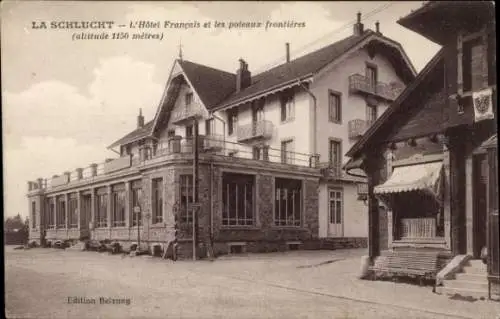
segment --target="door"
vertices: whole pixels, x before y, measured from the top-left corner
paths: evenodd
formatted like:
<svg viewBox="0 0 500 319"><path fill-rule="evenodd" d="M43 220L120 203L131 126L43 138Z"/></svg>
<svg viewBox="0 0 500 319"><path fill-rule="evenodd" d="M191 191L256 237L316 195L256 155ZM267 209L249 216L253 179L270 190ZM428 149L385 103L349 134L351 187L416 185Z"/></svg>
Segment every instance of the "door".
<svg viewBox="0 0 500 319"><path fill-rule="evenodd" d="M484 154L479 154L473 156L473 231L473 250L475 258L480 258L481 250L486 244L486 238L487 230L486 226L487 208L487 175L486 168L487 170L486 155Z"/></svg>
<svg viewBox="0 0 500 319"><path fill-rule="evenodd" d="M378 80L377 70L376 66L368 65L366 67L365 73L370 89L375 90L376 85Z"/></svg>
<svg viewBox="0 0 500 319"><path fill-rule="evenodd" d="M255 136L259 133L259 128L258 130L259 122L260 122L264 120L264 117L263 106L260 104L255 106L254 107L252 110L252 135Z"/></svg>
<svg viewBox="0 0 500 319"><path fill-rule="evenodd" d="M343 237L343 195L342 190L338 189L329 189L328 192L328 237Z"/></svg>

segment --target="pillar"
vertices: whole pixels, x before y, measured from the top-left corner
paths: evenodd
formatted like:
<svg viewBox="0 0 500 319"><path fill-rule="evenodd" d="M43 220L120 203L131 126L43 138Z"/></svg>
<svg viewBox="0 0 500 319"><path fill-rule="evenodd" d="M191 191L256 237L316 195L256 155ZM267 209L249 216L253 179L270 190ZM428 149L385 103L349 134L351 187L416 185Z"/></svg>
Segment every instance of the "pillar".
<svg viewBox="0 0 500 319"><path fill-rule="evenodd" d="M93 224L92 225L91 227L89 224L89 232L90 230L92 234L93 232L93 230L96 226L95 216L96 202L95 188L91 188L91 203L90 208L91 214L89 223Z"/></svg>
<svg viewBox="0 0 500 319"><path fill-rule="evenodd" d="M81 195L80 191L78 191L76 192L77 198L77 222L78 224L77 227L79 231L81 228L81 220L82 216L81 205Z"/></svg>
<svg viewBox="0 0 500 319"><path fill-rule="evenodd" d="M125 182L125 219L126 225L124 225L128 228L132 225L131 221L132 211L133 209L131 199L132 199L131 192L131 183L132 182L129 181Z"/></svg>
<svg viewBox="0 0 500 319"><path fill-rule="evenodd" d="M451 166L450 157L450 153L447 145L443 142L443 170L444 186L443 203L444 225L444 229L445 243L446 249L451 250L451 187L451 179L450 170Z"/></svg>
<svg viewBox="0 0 500 319"><path fill-rule="evenodd" d="M394 213L393 215L392 207L388 205L386 205L387 215L387 220L388 226L387 224L388 237L387 235L388 241L388 246L387 246L389 250L392 250L393 243L394 225L395 221L397 223L393 218L395 218ZM386 161L386 180L389 179L392 173L393 169L392 168L393 156L393 152L390 148L386 151L385 155Z"/></svg>
<svg viewBox="0 0 500 319"><path fill-rule="evenodd" d="M65 209L65 219L66 229L70 228L69 227L69 193L67 193L63 196L65 196L65 203L64 201Z"/></svg>
<svg viewBox="0 0 500 319"><path fill-rule="evenodd" d="M379 154L370 154L366 157L369 159L367 165L368 202L368 219L369 223L368 236L368 244L369 256L372 261L375 257L380 255L380 239L379 216L379 207L378 200L375 196L374 191L374 187L380 183L381 179L381 174L383 170L383 164L385 161L384 157Z"/></svg>
<svg viewBox="0 0 500 319"><path fill-rule="evenodd" d="M466 230L466 250L467 254L472 255L474 254L474 245L473 222L473 179L473 156L469 152L465 159L465 179L466 177L465 190L466 193L465 198L465 208Z"/></svg>
<svg viewBox="0 0 500 319"><path fill-rule="evenodd" d="M107 188L108 199L107 212L107 227L110 229L112 225L112 190L111 185L108 185Z"/></svg>

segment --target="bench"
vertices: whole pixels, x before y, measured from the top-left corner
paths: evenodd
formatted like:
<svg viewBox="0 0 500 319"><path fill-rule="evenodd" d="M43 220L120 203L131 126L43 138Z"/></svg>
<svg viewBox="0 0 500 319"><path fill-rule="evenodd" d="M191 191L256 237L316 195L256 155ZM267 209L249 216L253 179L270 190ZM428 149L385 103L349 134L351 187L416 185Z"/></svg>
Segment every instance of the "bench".
<svg viewBox="0 0 500 319"><path fill-rule="evenodd" d="M377 278L377 274L380 273L398 276L410 276L419 277L421 286L424 279L435 279L438 269L438 252L400 251L394 251L386 255L377 257L373 266L368 267L371 272L373 281Z"/></svg>

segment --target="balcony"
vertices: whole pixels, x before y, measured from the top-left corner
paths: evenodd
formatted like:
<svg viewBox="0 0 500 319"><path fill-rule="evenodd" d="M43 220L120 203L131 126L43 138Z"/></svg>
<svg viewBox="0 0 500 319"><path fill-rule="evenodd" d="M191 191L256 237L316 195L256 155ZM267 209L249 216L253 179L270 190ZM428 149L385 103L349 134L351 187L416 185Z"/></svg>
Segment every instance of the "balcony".
<svg viewBox="0 0 500 319"><path fill-rule="evenodd" d="M172 114L172 123L176 125L182 125L192 121L203 117L203 111L201 107L197 104L190 104L190 105L174 111Z"/></svg>
<svg viewBox="0 0 500 319"><path fill-rule="evenodd" d="M342 176L342 165L339 163L335 163L327 162L325 163L319 163L319 166L322 177L328 179L334 179L341 178Z"/></svg>
<svg viewBox="0 0 500 319"><path fill-rule="evenodd" d="M371 125L372 123L371 121L367 121L359 119L353 119L355 120L350 120L348 123L348 137L351 139L355 139L362 136Z"/></svg>
<svg viewBox="0 0 500 319"><path fill-rule="evenodd" d="M247 142L255 140L263 140L271 138L273 133L274 127L272 122L264 120L248 124L239 126L237 132L237 138L238 142Z"/></svg>
<svg viewBox="0 0 500 319"><path fill-rule="evenodd" d="M352 93L366 94L367 95L390 102L395 100L401 93L404 89L403 85L396 82L392 82L389 84L381 82L373 83L365 76L360 74L354 74L349 77L349 92Z"/></svg>
<svg viewBox="0 0 500 319"><path fill-rule="evenodd" d="M223 135L219 135L211 134L212 135L207 135L203 137L203 150L206 151L210 152L210 151L214 152L218 152L224 149L224 137Z"/></svg>
<svg viewBox="0 0 500 319"><path fill-rule="evenodd" d="M132 173L137 175L138 169L161 163L174 162L180 159L184 161L193 159L193 141L192 137L187 138L179 136L169 138L167 145L159 145L154 150L147 147L143 148L139 156L132 156L128 155L114 159L107 159L104 163L95 164L69 172L65 172L61 175L55 175L51 178L40 178L35 181L28 181L28 193L32 194L64 187L80 186L97 182L121 173L126 174ZM269 147L261 148L257 158L253 145L228 141L221 135L199 135L199 157L209 156L206 158L238 163L250 163L254 165L258 165L282 167L286 164L288 169L296 169L300 167L319 170L318 155L293 152L283 152L283 150ZM335 169L330 168L325 170L325 174L341 175L340 166ZM282 162L285 157L287 162Z"/></svg>

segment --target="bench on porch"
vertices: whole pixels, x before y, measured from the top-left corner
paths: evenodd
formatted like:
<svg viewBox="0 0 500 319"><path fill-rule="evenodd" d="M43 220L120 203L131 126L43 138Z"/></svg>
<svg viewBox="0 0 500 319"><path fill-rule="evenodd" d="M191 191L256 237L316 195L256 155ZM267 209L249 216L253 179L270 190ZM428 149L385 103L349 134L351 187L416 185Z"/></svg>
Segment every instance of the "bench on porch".
<svg viewBox="0 0 500 319"><path fill-rule="evenodd" d="M401 251L395 250L385 255L377 257L373 266L368 267L372 275L372 279L375 280L378 274L384 274L396 276L400 276L419 277L421 286L424 279L435 279L438 269L438 252L408 251Z"/></svg>

